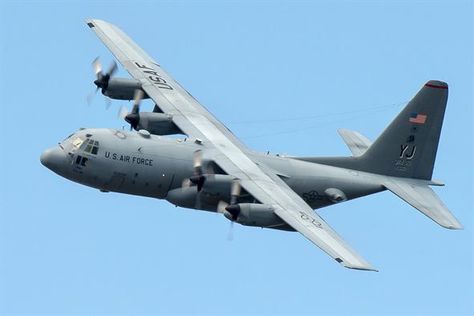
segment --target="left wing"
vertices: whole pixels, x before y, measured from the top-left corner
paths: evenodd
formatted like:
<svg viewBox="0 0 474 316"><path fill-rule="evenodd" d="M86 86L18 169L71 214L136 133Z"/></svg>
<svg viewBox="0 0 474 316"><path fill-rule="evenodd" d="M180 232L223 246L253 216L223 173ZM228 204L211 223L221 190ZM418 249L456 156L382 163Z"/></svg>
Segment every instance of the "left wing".
<svg viewBox="0 0 474 316"><path fill-rule="evenodd" d="M205 152L227 173L239 179L242 187L261 203L271 205L277 215L345 267L364 270L374 270L371 265L362 258L343 241L306 203L273 172L264 171L247 156L248 150L233 134L172 78L161 67L124 33L113 25L101 20L88 20L87 24L98 36L127 70L133 78L141 82L142 88L163 112L172 116L173 121L186 135L201 139L197 142L205 146Z"/></svg>

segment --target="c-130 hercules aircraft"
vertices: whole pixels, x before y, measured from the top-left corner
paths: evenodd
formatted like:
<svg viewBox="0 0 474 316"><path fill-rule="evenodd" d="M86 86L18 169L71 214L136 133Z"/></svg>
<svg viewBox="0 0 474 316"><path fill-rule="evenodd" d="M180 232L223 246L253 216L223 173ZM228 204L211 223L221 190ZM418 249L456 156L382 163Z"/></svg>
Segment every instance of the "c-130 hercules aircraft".
<svg viewBox="0 0 474 316"><path fill-rule="evenodd" d="M392 122L373 143L356 131L338 130L352 153L353 157L288 157L267 155L250 150L190 94L173 79L131 39L117 27L104 21L92 19L85 21L134 79L111 78L117 68L115 64L104 74L98 61L94 62L97 78L94 82L103 94L113 99L135 100L132 111L122 115L136 132L102 128L81 129L41 155L42 164L65 178L106 192L110 191L164 199L177 206L220 213L231 221L244 225L299 232L343 266L352 269L378 271L357 253L313 210L382 191L389 190L440 225L450 229L462 229L461 225L429 186L442 183L431 180L448 94L447 83L434 80L427 82ZM151 98L155 104L153 112L139 112L139 101L144 98ZM162 136L184 134L184 140Z"/></svg>

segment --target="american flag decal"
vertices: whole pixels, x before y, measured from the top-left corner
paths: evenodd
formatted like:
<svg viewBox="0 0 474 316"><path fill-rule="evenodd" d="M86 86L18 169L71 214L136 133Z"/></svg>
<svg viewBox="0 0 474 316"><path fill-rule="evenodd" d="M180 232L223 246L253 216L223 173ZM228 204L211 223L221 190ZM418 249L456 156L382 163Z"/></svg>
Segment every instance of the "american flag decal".
<svg viewBox="0 0 474 316"><path fill-rule="evenodd" d="M413 113L410 115L409 122L419 124L424 124L427 118L427 115L423 114Z"/></svg>

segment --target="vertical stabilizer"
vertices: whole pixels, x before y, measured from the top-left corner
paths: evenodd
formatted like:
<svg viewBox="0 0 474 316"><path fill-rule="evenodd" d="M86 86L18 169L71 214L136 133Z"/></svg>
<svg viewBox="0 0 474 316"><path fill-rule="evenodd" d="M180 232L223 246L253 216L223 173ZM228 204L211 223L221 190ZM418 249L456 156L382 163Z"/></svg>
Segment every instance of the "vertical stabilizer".
<svg viewBox="0 0 474 316"><path fill-rule="evenodd" d="M431 179L448 96L448 85L444 82L432 80L426 83L416 95L361 157L361 168L376 173L392 176L430 180Z"/></svg>

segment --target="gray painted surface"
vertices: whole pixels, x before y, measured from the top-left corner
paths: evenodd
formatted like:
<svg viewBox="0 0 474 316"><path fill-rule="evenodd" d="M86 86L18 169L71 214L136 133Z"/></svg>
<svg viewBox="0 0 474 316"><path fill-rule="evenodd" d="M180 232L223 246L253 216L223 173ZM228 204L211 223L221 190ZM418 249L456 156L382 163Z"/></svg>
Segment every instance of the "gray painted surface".
<svg viewBox="0 0 474 316"><path fill-rule="evenodd" d="M56 147L45 151L41 156L41 162L51 170L68 179L101 190L165 199L178 206L222 213L226 218L244 225L298 231L342 265L348 268L364 270L376 270L359 255L313 210L388 189L442 226L453 229L461 228L460 224L428 186L436 183L430 181L447 98L447 85L439 81L429 81L373 144L358 132L342 131L341 135L356 157L316 158L279 157L253 152L246 147L221 123L177 83L150 57L117 27L101 20L89 20L88 24L132 76L133 80L116 80L111 82L127 86L113 91L109 96L128 99L137 85L156 103L154 113L138 113L138 99L132 111L138 132L132 132L101 128L81 129L63 141ZM161 136L176 133L185 133L186 137L179 139Z"/></svg>

